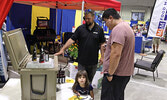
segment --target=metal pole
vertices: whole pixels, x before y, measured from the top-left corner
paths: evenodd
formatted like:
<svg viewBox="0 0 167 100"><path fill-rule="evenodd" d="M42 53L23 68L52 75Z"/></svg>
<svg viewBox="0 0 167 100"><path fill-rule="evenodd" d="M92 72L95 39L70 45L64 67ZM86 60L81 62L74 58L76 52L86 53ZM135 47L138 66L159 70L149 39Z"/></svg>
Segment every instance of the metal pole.
<svg viewBox="0 0 167 100"><path fill-rule="evenodd" d="M57 11L58 9L56 7L56 23L55 21L56 25L55 26L56 34L58 34L57 31L57 13L58 15ZM60 34L59 33L59 35L60 35Z"/></svg>
<svg viewBox="0 0 167 100"><path fill-rule="evenodd" d="M55 26L56 34L58 34L57 31L57 21L58 11L57 13L58 9L58 1L56 1L56 23L55 21L56 25ZM60 36L60 33L59 34Z"/></svg>
<svg viewBox="0 0 167 100"><path fill-rule="evenodd" d="M82 6L81 19L81 24L82 26L83 18L84 6L84 2L85 4L84 0L82 2Z"/></svg>

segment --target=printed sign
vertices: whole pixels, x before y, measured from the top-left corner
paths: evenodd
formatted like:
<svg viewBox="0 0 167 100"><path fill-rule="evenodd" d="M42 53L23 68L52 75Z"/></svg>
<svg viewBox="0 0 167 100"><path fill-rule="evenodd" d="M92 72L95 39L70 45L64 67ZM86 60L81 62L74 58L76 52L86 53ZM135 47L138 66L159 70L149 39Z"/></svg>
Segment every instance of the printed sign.
<svg viewBox="0 0 167 100"><path fill-rule="evenodd" d="M152 15L152 16L148 32L148 37L162 37L164 33L167 23L167 0L156 0L156 1Z"/></svg>
<svg viewBox="0 0 167 100"><path fill-rule="evenodd" d="M160 21L158 27L156 34L156 36L158 36L162 37L166 24L166 22L164 22Z"/></svg>

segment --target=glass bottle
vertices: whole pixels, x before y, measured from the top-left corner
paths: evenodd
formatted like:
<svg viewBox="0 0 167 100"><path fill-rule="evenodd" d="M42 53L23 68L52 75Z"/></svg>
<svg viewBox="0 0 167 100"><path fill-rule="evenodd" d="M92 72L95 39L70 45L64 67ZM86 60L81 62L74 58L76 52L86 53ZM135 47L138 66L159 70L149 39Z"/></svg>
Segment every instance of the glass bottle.
<svg viewBox="0 0 167 100"><path fill-rule="evenodd" d="M37 53L36 48L36 44L34 44L33 53L32 57L32 61L37 61Z"/></svg>
<svg viewBox="0 0 167 100"><path fill-rule="evenodd" d="M41 49L40 56L39 63L44 63L44 59L46 58L44 58L45 54L45 53L43 49L43 45L42 44Z"/></svg>
<svg viewBox="0 0 167 100"><path fill-rule="evenodd" d="M49 60L49 51L45 51L45 61L48 62Z"/></svg>

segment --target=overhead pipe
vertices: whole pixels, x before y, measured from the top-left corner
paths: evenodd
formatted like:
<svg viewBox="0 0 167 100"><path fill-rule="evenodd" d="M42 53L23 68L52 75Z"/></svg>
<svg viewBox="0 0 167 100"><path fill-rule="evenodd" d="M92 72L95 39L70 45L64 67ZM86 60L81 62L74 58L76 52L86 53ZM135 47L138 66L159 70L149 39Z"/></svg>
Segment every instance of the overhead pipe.
<svg viewBox="0 0 167 100"><path fill-rule="evenodd" d="M84 0L82 2L82 6L81 19L81 26L83 22L83 18L84 6L84 2L85 4Z"/></svg>

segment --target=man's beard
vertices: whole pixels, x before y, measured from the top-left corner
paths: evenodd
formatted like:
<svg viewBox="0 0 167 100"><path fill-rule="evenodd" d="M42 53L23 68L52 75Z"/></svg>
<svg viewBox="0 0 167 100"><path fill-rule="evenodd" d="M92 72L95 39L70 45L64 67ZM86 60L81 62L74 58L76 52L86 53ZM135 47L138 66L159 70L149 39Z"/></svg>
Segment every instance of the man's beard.
<svg viewBox="0 0 167 100"><path fill-rule="evenodd" d="M93 23L94 22L88 24L87 22L86 25L87 27L91 26Z"/></svg>

